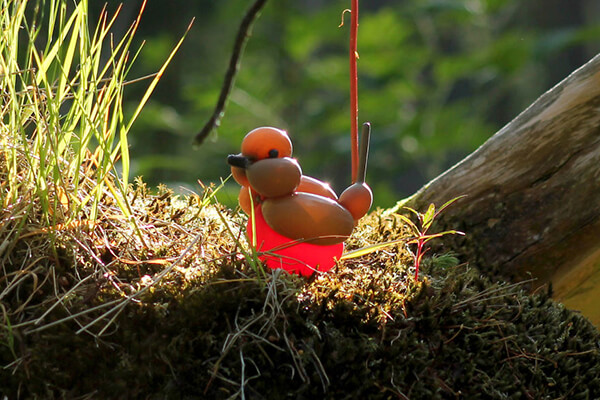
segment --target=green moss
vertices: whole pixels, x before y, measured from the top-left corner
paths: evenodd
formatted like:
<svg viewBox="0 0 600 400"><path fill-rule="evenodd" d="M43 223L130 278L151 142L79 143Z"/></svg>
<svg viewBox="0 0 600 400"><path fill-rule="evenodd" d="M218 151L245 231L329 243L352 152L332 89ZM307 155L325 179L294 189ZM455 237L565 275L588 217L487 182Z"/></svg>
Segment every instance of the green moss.
<svg viewBox="0 0 600 400"><path fill-rule="evenodd" d="M111 247L99 249L95 258L68 244L68 238L58 238L63 254L60 268L49 259L35 268L37 276L60 274L42 284L24 283L2 299L6 314L27 322L46 314L39 324L3 323L0 337L0 392L11 398L97 398L224 399L240 397L255 399L404 399L600 398L600 334L585 318L552 301L546 293L530 295L522 285L494 282L481 276L477 268L460 265L455 255L436 256L423 263L423 282L414 282L407 249L401 245L340 263L332 272L307 280L277 271L262 277L237 250L240 245L223 226L225 222L234 230L240 221L218 206L204 206L200 199L185 201L182 208L164 191L156 199L140 190L133 201L150 224L158 220L170 223L143 232L148 243L167 236L171 245L142 250L125 237L127 224L100 226ZM406 232L394 214L375 211L363 221L348 244L349 249L401 238ZM165 271L164 279L148 287L148 280ZM117 303L143 289L134 301ZM110 270L97 264L103 253ZM76 282L75 271L90 280ZM104 309L93 309L109 302L118 302ZM194 248L193 237L203 238ZM36 294L20 309L31 292ZM145 206L161 204L150 212ZM69 277L61 285L60 276Z"/></svg>
<svg viewBox="0 0 600 400"><path fill-rule="evenodd" d="M301 280L277 274L265 282L243 279L238 269L224 265L211 281L196 290L189 290L177 299L168 298L167 311L151 304L129 305L120 315L113 331L98 340L86 334L74 335L77 325L65 323L26 338L20 345L28 350L24 361L15 371L2 370L3 393L14 399L19 391L22 398L71 398L93 393L100 398L226 398L243 393L249 398L367 398L371 399L404 398L556 398L568 394L570 398L597 398L600 394L600 360L598 332L587 320L555 303L546 294L528 295L517 285L493 284L480 277L475 269L454 268L444 276L436 277L406 301L404 311L393 312L393 320L382 321L369 316L370 311L348 300L330 298L327 307L299 294L308 287Z"/></svg>

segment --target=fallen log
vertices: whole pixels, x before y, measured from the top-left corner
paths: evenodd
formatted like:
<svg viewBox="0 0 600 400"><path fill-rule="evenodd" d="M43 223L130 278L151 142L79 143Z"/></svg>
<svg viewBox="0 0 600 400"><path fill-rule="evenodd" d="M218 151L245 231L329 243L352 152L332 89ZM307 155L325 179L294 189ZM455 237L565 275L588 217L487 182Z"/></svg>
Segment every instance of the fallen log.
<svg viewBox="0 0 600 400"><path fill-rule="evenodd" d="M552 282L555 296L569 307L578 308L598 325L600 321L600 312L594 303L600 296L594 288L600 287L600 54L541 96L541 97L465 159L429 183L408 199L397 206L406 205L416 209L425 209L430 202L440 205L450 199L463 195L468 195L444 212L439 223L447 227L463 230L467 236L454 242L461 252L482 266L485 271L514 281L534 276L538 286Z"/></svg>

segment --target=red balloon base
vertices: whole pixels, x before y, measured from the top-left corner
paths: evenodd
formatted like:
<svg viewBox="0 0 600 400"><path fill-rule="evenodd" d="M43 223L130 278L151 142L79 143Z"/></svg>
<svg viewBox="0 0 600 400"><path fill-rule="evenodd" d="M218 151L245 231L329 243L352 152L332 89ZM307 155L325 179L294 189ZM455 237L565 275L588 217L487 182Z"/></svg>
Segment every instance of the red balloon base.
<svg viewBox="0 0 600 400"><path fill-rule="evenodd" d="M330 270L335 264L335 259L340 259L344 249L344 243L324 246L301 242L296 242L274 231L265 221L261 211L261 206L256 206L254 214L255 219L254 223L256 230L256 249L259 253L263 253L259 257L269 268L274 269L281 268L290 273L295 273L304 276L311 276L315 271L326 272ZM252 219L249 218L247 229L248 236L251 242L253 237L252 224Z"/></svg>

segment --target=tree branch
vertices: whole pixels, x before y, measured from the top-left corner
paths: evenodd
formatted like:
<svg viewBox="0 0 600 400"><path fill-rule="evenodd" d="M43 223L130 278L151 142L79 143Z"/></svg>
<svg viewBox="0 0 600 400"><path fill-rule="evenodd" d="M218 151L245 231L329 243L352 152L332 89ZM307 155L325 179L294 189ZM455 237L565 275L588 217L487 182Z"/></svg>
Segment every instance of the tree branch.
<svg viewBox="0 0 600 400"><path fill-rule="evenodd" d="M201 145L206 138L211 132L219 127L222 117L224 116L226 104L234 84L235 78L240 68L241 62L241 58L253 24L267 0L256 0L252 6L247 11L239 27L235 41L233 50L218 101L214 110L210 118L194 139L194 145Z"/></svg>

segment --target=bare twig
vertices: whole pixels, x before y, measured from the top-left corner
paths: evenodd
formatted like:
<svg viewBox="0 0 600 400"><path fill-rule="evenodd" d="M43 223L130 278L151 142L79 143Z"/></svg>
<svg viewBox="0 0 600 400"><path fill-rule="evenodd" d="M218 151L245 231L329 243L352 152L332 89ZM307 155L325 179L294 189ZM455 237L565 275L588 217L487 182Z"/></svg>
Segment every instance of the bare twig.
<svg viewBox="0 0 600 400"><path fill-rule="evenodd" d="M267 0L256 0L246 13L239 27L235 41L233 50L218 101L212 115L207 122L194 139L195 145L201 145L208 135L214 130L218 128L225 111L225 107L241 64L241 58L253 24Z"/></svg>

